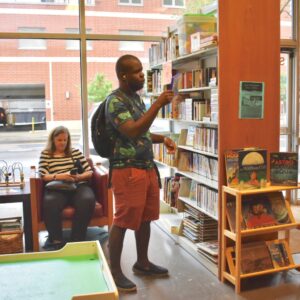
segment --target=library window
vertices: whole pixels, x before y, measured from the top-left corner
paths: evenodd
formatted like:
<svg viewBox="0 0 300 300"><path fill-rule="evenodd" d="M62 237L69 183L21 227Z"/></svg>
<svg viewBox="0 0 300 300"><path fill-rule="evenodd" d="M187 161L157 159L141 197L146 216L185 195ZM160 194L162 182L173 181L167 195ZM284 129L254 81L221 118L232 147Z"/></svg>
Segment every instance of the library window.
<svg viewBox="0 0 300 300"><path fill-rule="evenodd" d="M281 0L280 3L280 31L281 39L295 39L295 32L293 24L294 22L294 1L292 0Z"/></svg>
<svg viewBox="0 0 300 300"><path fill-rule="evenodd" d="M140 41L120 41L119 48L120 51L144 51L144 42ZM119 34L122 35L142 36L144 35L144 32L142 31L130 30L119 30Z"/></svg>
<svg viewBox="0 0 300 300"><path fill-rule="evenodd" d="M119 5L135 5L142 6L143 4L143 0L119 0Z"/></svg>
<svg viewBox="0 0 300 300"><path fill-rule="evenodd" d="M38 50L40 50L47 49L47 45L46 40L42 39L20 39L19 42L19 49ZM27 27L19 27L18 30L18 32L29 33L27 32L34 33L41 33L45 32L45 28Z"/></svg>
<svg viewBox="0 0 300 300"><path fill-rule="evenodd" d="M66 40L66 49L69 50L79 50L80 48L80 41L78 40ZM67 33L79 33L79 30L76 28L66 28L65 31ZM87 41L87 50L93 50L92 41ZM86 29L86 33L90 33L93 31L90 29Z"/></svg>
<svg viewBox="0 0 300 300"><path fill-rule="evenodd" d="M185 1L183 0L163 0L163 6L181 7L184 7L185 5Z"/></svg>

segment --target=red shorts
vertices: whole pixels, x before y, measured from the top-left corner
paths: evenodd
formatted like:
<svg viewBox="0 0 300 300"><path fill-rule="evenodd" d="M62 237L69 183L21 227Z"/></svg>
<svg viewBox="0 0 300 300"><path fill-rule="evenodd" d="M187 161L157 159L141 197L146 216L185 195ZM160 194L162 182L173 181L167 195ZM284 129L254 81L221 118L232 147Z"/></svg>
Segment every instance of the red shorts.
<svg viewBox="0 0 300 300"><path fill-rule="evenodd" d="M157 175L155 169L141 169L128 167L130 168L114 169L112 171L112 187L114 195L115 206L115 210L113 224L123 228L126 228L134 230L138 230L142 222L157 220L159 217L159 188Z"/></svg>

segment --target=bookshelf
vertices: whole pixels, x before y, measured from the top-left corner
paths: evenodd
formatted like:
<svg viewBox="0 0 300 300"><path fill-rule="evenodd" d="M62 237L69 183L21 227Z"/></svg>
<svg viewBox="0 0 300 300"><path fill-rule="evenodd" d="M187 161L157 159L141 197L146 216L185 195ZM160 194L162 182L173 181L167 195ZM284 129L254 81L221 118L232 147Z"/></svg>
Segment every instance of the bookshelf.
<svg viewBox="0 0 300 300"><path fill-rule="evenodd" d="M175 117L167 114L163 117L171 122L171 129L173 133L180 133L181 129L191 126L198 126L202 128L213 128L217 130L217 138L218 142L216 152L204 151L185 145L180 145L177 150L205 156L209 159L217 160L217 180L211 180L192 171L183 171L173 166L171 167L172 173L179 173L218 193L218 219L219 261L217 265L219 279L227 276L235 281L230 274L222 276L221 252L222 246L222 188L226 183L224 156L226 150L248 147L258 147L268 150L268 153L278 151L279 147L280 123L280 107L279 103L280 93L280 5L279 0L264 0L238 1L218 0L218 47L205 48L198 51L172 60L172 68L174 72L184 72L202 67L217 67L217 87L211 87L207 85L199 87L187 87L181 88L177 91L185 97L193 98L202 95L209 98L213 89L217 88L218 98L217 110L218 114L218 121L205 119L201 121L188 120ZM263 82L265 86L264 101L264 115L262 119L239 119L239 89L241 81ZM163 66L162 62L151 65L152 70L161 70ZM229 238L237 239L235 234L228 232ZM191 200L185 198L179 201L186 204ZM206 266L212 271L211 264L207 262ZM180 236L180 239L192 243L184 237ZM159 159L159 163L166 165L163 160ZM240 235L252 234L249 232L244 232ZM192 252L194 247L188 247ZM184 241L181 246L186 247ZM206 259L202 256L201 261Z"/></svg>
<svg viewBox="0 0 300 300"><path fill-rule="evenodd" d="M222 242L221 265L221 279L223 282L227 280L235 286L235 291L239 294L241 287L241 279L268 274L299 268L300 264L295 264L289 248L289 230L298 227L300 223L296 222L291 212L288 197L286 197L285 202L289 216L290 223L264 227L260 227L252 229L242 229L242 213L243 201L245 196L266 195L276 192L288 191L300 189L300 185L296 186L268 186L264 188L253 190L239 190L225 186L223 186L222 195L222 227L221 232ZM244 258L242 254L242 249L245 241L247 243L247 238L252 237L252 241L263 241L278 242L278 232L283 231L285 236L282 242L284 245L288 258L288 264L284 266L275 266L258 271L246 272L243 274L241 265ZM235 233L231 230L226 212L227 203L229 195L235 197Z"/></svg>

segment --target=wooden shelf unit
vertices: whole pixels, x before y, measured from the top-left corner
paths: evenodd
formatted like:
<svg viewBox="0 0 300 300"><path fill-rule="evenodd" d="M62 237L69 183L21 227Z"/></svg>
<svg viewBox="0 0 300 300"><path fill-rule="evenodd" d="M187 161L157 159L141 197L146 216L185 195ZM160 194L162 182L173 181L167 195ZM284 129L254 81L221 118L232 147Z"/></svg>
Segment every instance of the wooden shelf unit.
<svg viewBox="0 0 300 300"><path fill-rule="evenodd" d="M224 186L222 189L222 212L221 217L222 221L221 236L222 241L221 258L221 279L224 283L225 279L235 285L235 291L239 294L241 285L241 279L288 270L300 267L300 264L294 264L290 251L287 249L289 257L290 265L284 267L269 269L261 271L244 274L241 274L241 258L242 238L255 235L260 236L264 239L263 236L270 233L276 233L284 230L285 236L284 240L288 248L289 240L289 230L299 227L300 223L296 222L290 211L289 202L289 193L287 193L286 202L291 223L287 224L264 227L253 229L243 230L241 229L242 217L242 208L243 196L250 195L266 194L274 192L289 191L300 189L300 185L297 186L268 186L264 188L248 190L240 190ZM236 227L235 233L229 230L226 214L226 210L228 195L231 195L235 197L235 205L236 209L235 213ZM227 247L227 238L235 243L235 264L230 257L229 251L233 251L233 247Z"/></svg>
<svg viewBox="0 0 300 300"><path fill-rule="evenodd" d="M175 59L172 63L172 69L177 70L184 68L189 68L195 61L215 56L217 65L218 108L219 118L218 123L171 119L172 123L180 122L186 126L195 124L207 127L213 125L218 127L218 181L207 180L203 176L190 172L182 172L172 167L174 171L219 191L218 202L219 237L221 236L222 218L222 186L226 184L224 154L226 150L248 147L258 147L269 150L267 153L279 151L280 121L280 77L280 0L262 0L240 1L218 0L218 43L217 47L206 49ZM262 119L239 119L239 90L241 81L263 82L265 86L264 101L264 115ZM220 279L225 277L221 271L221 256L222 242L219 238L220 247L219 254L218 274ZM195 92L204 92L209 93L210 87L205 87ZM195 93L194 89L188 90L184 88L181 92L185 94L189 92ZM151 69L162 69L162 64L157 64ZM231 278L230 273L227 278ZM186 150L195 151L190 149Z"/></svg>

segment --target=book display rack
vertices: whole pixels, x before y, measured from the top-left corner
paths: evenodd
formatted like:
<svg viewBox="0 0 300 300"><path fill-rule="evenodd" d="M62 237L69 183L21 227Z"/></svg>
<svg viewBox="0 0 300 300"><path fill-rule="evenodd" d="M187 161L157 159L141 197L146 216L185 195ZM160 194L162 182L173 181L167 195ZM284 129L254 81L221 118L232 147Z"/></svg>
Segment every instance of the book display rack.
<svg viewBox="0 0 300 300"><path fill-rule="evenodd" d="M218 0L217 35L214 34L213 43L201 49L201 35L199 50L178 57L179 53L172 45L176 44L176 34L170 37L168 42L157 47L150 54L150 69L147 73L147 80L153 100L162 92L164 84L168 84L179 97L175 97L170 105L161 110L159 117L170 121L170 137L177 142L177 154L170 156L161 145L155 145L154 150L157 162L170 167L172 175L164 181L165 202L182 218L177 241L210 270L221 278L222 270L220 261L222 245L222 188L226 183L224 153L229 150L255 146L266 150L270 153L279 151L280 119L280 96L280 6L279 0L228 1ZM259 118L240 117L240 86L243 81L259 83L265 88L261 99L263 103L263 112ZM202 224L210 224L211 240L204 240ZM217 244L219 248L218 256L209 257L208 252L203 256L203 251L209 248L215 248ZM166 65L173 83L163 80ZM196 244L210 242L211 246L204 247ZM179 191L175 191L173 187L177 187L179 182ZM161 53L167 53L163 59ZM291 223L280 226L291 226ZM268 172L266 180L271 176ZM189 187L183 192L183 187ZM261 13L268 10L267 14Z"/></svg>
<svg viewBox="0 0 300 300"><path fill-rule="evenodd" d="M239 190L227 186L223 186L222 197L222 227L221 231L222 241L221 266L221 278L223 282L227 280L233 284L237 293L240 293L241 279L283 271L300 267L300 265L295 264L289 248L289 229L297 228L300 224L296 222L291 211L288 197L284 198L282 191L289 191L299 189L300 185L296 186L269 186L260 189L246 190ZM279 239L278 234L281 230L284 235L284 239ZM228 203L234 203L234 205L228 205Z"/></svg>

